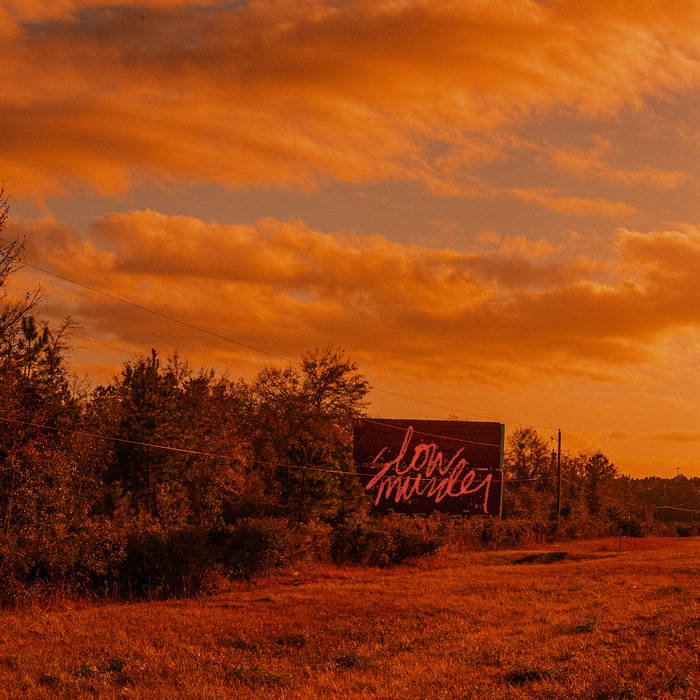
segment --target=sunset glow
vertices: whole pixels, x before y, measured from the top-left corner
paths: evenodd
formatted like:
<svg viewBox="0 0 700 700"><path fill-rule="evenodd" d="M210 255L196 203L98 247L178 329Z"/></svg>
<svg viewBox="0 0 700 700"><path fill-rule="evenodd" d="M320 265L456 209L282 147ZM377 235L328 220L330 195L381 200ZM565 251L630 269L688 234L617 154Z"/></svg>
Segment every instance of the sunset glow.
<svg viewBox="0 0 700 700"><path fill-rule="evenodd" d="M605 450L623 474L700 476L700 121L700 2L647 1L325 0L53 0L5 0L1 5L0 177L11 197L8 233L26 236L27 263L163 314L156 315L27 266L12 278L12 292L43 286L40 316L55 321L69 315L76 321L72 368L95 384L110 378L134 352L179 352L191 362L242 376L316 346L340 345L372 383L370 415L396 418L471 418L534 426L547 439L562 428L565 451Z"/></svg>

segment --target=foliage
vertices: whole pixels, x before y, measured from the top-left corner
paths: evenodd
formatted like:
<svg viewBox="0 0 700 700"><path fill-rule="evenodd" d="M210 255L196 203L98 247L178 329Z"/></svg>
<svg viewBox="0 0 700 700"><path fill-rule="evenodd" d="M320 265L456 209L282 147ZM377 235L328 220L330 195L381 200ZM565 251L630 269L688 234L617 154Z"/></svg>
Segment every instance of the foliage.
<svg viewBox="0 0 700 700"><path fill-rule="evenodd" d="M144 531L131 533L127 541L123 559L119 563L117 571L118 591L122 597L149 599L192 595L204 589L212 573L213 556L205 530L196 527L170 528L153 527Z"/></svg>
<svg viewBox="0 0 700 700"><path fill-rule="evenodd" d="M325 565L310 568L297 586L261 581L253 591L239 585L221 595L169 604L122 605L109 602L42 611L35 607L3 614L3 646L0 656L0 686L4 697L272 698L339 697L422 698L614 698L633 688L638 698L697 698L699 692L697 582L700 566L696 542L676 538L623 541L623 555L616 556L617 540L566 543L568 557L548 564L514 565L524 553L482 552L435 557L429 565L376 572L354 567L337 568Z"/></svg>
<svg viewBox="0 0 700 700"><path fill-rule="evenodd" d="M126 363L123 372L109 386L96 389L86 407L84 423L92 431L117 437L117 441L103 444L100 460L104 465L103 479L106 487L105 509L108 513L115 494L125 494L133 508L144 510L158 521L171 525L212 524L222 516L226 503L233 499L242 481L246 463L243 439L238 428L235 390L224 380L217 380L212 372L193 373L177 356L170 358L163 369L155 349L149 357L137 357ZM156 445L165 445L180 451L159 449Z"/></svg>
<svg viewBox="0 0 700 700"><path fill-rule="evenodd" d="M90 595L152 598L191 594L207 588L216 572L247 581L300 558L313 557L386 566L438 550L445 542L454 548L503 548L552 539L623 534L636 537L657 531L679 534L693 533L692 510L700 480L687 478L634 480L621 476L603 453L562 456L562 506L559 520L554 510L557 472L546 441L532 428L520 428L511 435L505 457L504 519L388 516L372 517L352 459L353 425L365 409L369 384L341 348L328 347L303 354L298 365L264 367L252 381L234 380L208 369L194 370L176 354L162 361L157 352L131 358L111 381L88 392L77 391L65 363L72 326L70 319L55 328L35 316L36 291L15 299L6 292L6 281L21 261L22 241L0 238L0 604L14 604L33 592L59 590ZM7 216L7 201L0 189L0 235Z"/></svg>
<svg viewBox="0 0 700 700"><path fill-rule="evenodd" d="M210 540L217 552L217 559L225 574L231 578L246 580L269 573L273 569L292 560L297 552L295 539L287 521L279 518L265 518L255 519L245 518L232 525L224 526L211 532Z"/></svg>
<svg viewBox="0 0 700 700"><path fill-rule="evenodd" d="M415 518L408 516L395 514L373 519L355 517L338 524L332 535L331 555L336 562L353 561L369 565L386 566L404 561L405 559L435 553L446 541L448 531L442 518Z"/></svg>
<svg viewBox="0 0 700 700"><path fill-rule="evenodd" d="M554 472L551 456L546 443L532 427L521 427L514 431L510 438L504 465L507 478L518 480L529 480L540 481L544 484L545 480L553 476Z"/></svg>

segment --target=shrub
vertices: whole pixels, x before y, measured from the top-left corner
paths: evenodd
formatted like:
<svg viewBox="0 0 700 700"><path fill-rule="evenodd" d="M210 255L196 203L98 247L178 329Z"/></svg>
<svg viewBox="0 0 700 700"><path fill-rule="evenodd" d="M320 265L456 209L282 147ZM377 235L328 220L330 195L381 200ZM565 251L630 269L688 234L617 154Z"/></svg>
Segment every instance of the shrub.
<svg viewBox="0 0 700 700"><path fill-rule="evenodd" d="M23 599L27 597L29 592L25 581L13 574L4 574L0 578L0 607L6 607L18 605Z"/></svg>
<svg viewBox="0 0 700 700"><path fill-rule="evenodd" d="M208 534L204 529L191 527L177 529L155 528L139 533L134 533L127 539L125 555L119 566L117 574L118 590L122 596L153 599L174 596L187 596L195 594L206 588L212 569L213 559L208 542Z"/></svg>
<svg viewBox="0 0 700 700"><path fill-rule="evenodd" d="M369 522L367 517L362 514L353 513L336 523L333 528L330 538L330 556L334 562L339 563L346 561L360 561L368 539Z"/></svg>
<svg viewBox="0 0 700 700"><path fill-rule="evenodd" d="M378 566L387 566L403 561L408 558L434 553L445 543L447 534L444 522L438 518L415 518L403 515L392 515L367 519L356 517L338 524L332 533L331 556L336 562L351 561Z"/></svg>
<svg viewBox="0 0 700 700"><path fill-rule="evenodd" d="M453 549L489 549L512 548L531 543L539 543L553 538L555 533L555 526L545 521L520 519L505 519L478 516L462 519L452 519L449 525L449 542Z"/></svg>
<svg viewBox="0 0 700 700"><path fill-rule="evenodd" d="M330 556L331 544L331 534L333 529L331 525L322 521L314 519L306 523L297 523L292 533L295 543L296 553L294 558L299 559L310 559L322 561L328 560Z"/></svg>
<svg viewBox="0 0 700 700"><path fill-rule="evenodd" d="M290 528L287 520L279 518L244 518L231 525L224 525L210 532L210 543L215 547L217 560L226 575L234 579L243 579L247 581L254 577L266 574L281 565L290 562L299 552L294 534Z"/></svg>
<svg viewBox="0 0 700 700"><path fill-rule="evenodd" d="M12 535L0 535L0 605L13 605L28 597L40 597L56 592L88 595L113 593L115 572L124 554L124 533L115 533L109 525L88 519L78 528L28 528Z"/></svg>
<svg viewBox="0 0 700 700"><path fill-rule="evenodd" d="M17 604L26 594L27 590L26 583L27 559L23 550L18 545L17 539L5 533L0 533L0 606L3 607Z"/></svg>
<svg viewBox="0 0 700 700"><path fill-rule="evenodd" d="M629 519L623 520L619 520L617 524L619 533L627 537L642 538L646 532L645 523L636 519L637 518L630 517Z"/></svg>
<svg viewBox="0 0 700 700"><path fill-rule="evenodd" d="M401 516L390 516L390 517L375 521L376 525L386 529L393 539L394 561L401 561L405 559L435 553L446 541L446 526L442 520L430 518L416 518Z"/></svg>
<svg viewBox="0 0 700 700"><path fill-rule="evenodd" d="M685 525L680 523L676 525L678 537L697 537L700 532L700 526L696 525Z"/></svg>

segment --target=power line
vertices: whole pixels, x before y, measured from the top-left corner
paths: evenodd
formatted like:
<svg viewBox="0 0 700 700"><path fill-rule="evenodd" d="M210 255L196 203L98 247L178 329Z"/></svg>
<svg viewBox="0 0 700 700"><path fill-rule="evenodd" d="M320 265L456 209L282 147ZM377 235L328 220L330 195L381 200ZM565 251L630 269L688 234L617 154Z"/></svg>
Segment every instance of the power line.
<svg viewBox="0 0 700 700"><path fill-rule="evenodd" d="M295 468L332 473L357 475L359 472L336 470L306 466L283 464L257 460L242 460L234 455L182 448L156 443L138 441L65 427L54 426L0 416L0 421L10 424L20 425L58 432L63 432L103 440L139 446L192 455L203 456L230 461L245 461L273 467Z"/></svg>
<svg viewBox="0 0 700 700"><path fill-rule="evenodd" d="M105 291L96 287L72 279L23 260L24 266L53 277L145 312L150 313L170 321L219 339L276 359L280 359L293 364L298 364L298 362L286 356L265 350L176 317ZM468 416L473 416L501 422L501 419L431 402L375 385L371 387L374 391L401 398L417 403ZM548 429L557 429L553 426L527 423L536 427ZM524 425L519 421L508 421L520 425Z"/></svg>
<svg viewBox="0 0 700 700"><path fill-rule="evenodd" d="M23 260L24 266L29 267L44 274L54 277L132 307L158 316L167 320L198 331L219 339L274 358L283 360L293 362L290 358L247 344L211 330L148 307L89 285L74 280L59 274L40 267Z"/></svg>
<svg viewBox="0 0 700 700"><path fill-rule="evenodd" d="M402 393L376 386L372 386L373 389L382 393L410 400L428 406L461 414L467 416L472 416L498 422L502 422L502 419L454 408L416 398ZM551 426L535 425L538 427L550 429L556 429ZM523 423L516 421L508 421L522 426Z"/></svg>
<svg viewBox="0 0 700 700"><path fill-rule="evenodd" d="M77 338L101 345L107 348L126 354L132 352L120 347L107 343L98 339L83 335L75 333L71 331L70 333L71 337ZM86 348L83 347L83 349L88 349Z"/></svg>
<svg viewBox="0 0 700 700"><path fill-rule="evenodd" d="M490 447L501 447L500 443L489 443L476 441L460 438L431 433L413 428L414 433L426 436L453 441L460 443L471 444ZM382 421L368 418L361 418L362 421L406 432L406 428L399 426L389 424Z"/></svg>
<svg viewBox="0 0 700 700"><path fill-rule="evenodd" d="M414 433L422 435L447 440L460 443L478 445L492 447L500 447L500 443L488 443L460 438L442 435L419 430L414 427ZM362 421L405 432L406 428L382 422L378 420L362 417ZM125 353L127 351L88 337L76 334L71 334L75 337L93 341L112 349L118 350Z"/></svg>
<svg viewBox="0 0 700 700"><path fill-rule="evenodd" d="M419 430L414 427L414 433L422 435L447 440L460 443L478 445L490 447L500 447L500 443L488 443L449 436ZM369 418L361 417L362 421L405 432L405 428ZM111 349L118 350L126 353L127 351L123 349L100 341L89 337L80 335L73 333L73 337L75 337L95 342L105 346Z"/></svg>
<svg viewBox="0 0 700 700"><path fill-rule="evenodd" d="M442 439L465 444L470 444L489 447L500 447L500 443L489 443L433 433L420 430L413 427L414 433L430 437ZM360 419L364 422L375 424L380 426L405 432L406 428L394 425L369 418L363 417ZM127 351L122 348L117 347L86 336L84 336L73 333L71 336L94 342L115 350L126 353Z"/></svg>
<svg viewBox="0 0 700 700"><path fill-rule="evenodd" d="M685 512L689 512L693 513L700 512L700 510L671 506L663 505L665 506L651 506L655 509L659 509L662 510L666 509Z"/></svg>
<svg viewBox="0 0 700 700"><path fill-rule="evenodd" d="M178 447L156 443L132 440L63 426L56 426L0 416L0 421L8 424L19 425L52 431L58 433L63 432L97 439L138 446L191 455L202 456L230 461L238 461L279 468L288 468L324 472L329 473L366 476L375 474L375 472L367 472L330 469L305 465L285 464L255 459L240 460L240 458L233 455ZM474 470L485 471L498 471L498 468L474 467L469 466Z"/></svg>
<svg viewBox="0 0 700 700"><path fill-rule="evenodd" d="M696 509L671 506L666 505L658 506L652 504L648 504L629 502L624 503L629 506L633 506L641 508L648 508L656 510L663 510L667 509L677 511L696 513L700 513L700 510Z"/></svg>
<svg viewBox="0 0 700 700"><path fill-rule="evenodd" d="M234 455L182 448L155 443L131 440L62 426L54 426L0 416L0 422L15 425L20 425L58 432L63 432L102 440L111 441L184 454L203 456L230 461L242 461ZM278 468L293 469L354 476L374 476L377 472L367 472L330 469L305 465L285 464L254 459L250 459L245 462ZM515 483L551 481L556 480L556 476L550 477L510 478L492 479L490 484L509 483ZM700 510L671 506L656 506L652 504L644 504L627 502L626 505L657 510L670 510L700 514ZM384 479L403 478L412 478L408 475L388 475ZM470 471L474 470L503 471L496 468L486 468L472 467ZM565 480L573 486L574 482Z"/></svg>

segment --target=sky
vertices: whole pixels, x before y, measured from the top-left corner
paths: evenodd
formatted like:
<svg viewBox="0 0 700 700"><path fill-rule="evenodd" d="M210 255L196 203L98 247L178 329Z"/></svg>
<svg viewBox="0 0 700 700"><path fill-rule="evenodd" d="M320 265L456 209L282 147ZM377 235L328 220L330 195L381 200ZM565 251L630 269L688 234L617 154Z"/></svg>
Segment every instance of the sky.
<svg viewBox="0 0 700 700"><path fill-rule="evenodd" d="M510 430L531 424L548 440L561 428L564 452L603 450L627 475L700 476L700 333L700 1L372 0L142 0L5 0L0 6L0 175L11 198L10 235L26 235L26 262L286 359L328 344L342 346L372 383L370 414L381 417L494 419ZM11 280L14 293L42 285L41 316L55 323L69 314L75 323L71 367L94 384L107 381L134 352L180 353L193 363L247 377L276 359L26 267Z"/></svg>

